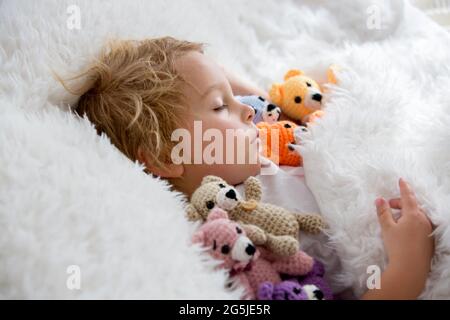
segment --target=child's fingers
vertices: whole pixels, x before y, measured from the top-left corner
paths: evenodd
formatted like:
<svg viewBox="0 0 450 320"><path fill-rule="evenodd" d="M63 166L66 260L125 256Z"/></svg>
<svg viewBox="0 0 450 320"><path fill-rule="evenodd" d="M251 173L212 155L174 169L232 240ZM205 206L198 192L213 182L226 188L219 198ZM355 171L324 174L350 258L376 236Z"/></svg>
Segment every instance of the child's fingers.
<svg viewBox="0 0 450 320"><path fill-rule="evenodd" d="M405 209L406 213L413 212L415 212L418 208L418 206L416 198L414 193L410 188L408 184L401 178L399 179L399 183L401 198L401 205L403 209Z"/></svg>
<svg viewBox="0 0 450 320"><path fill-rule="evenodd" d="M401 198L394 198L389 200L389 204L392 209L400 209L402 208L401 203Z"/></svg>
<svg viewBox="0 0 450 320"><path fill-rule="evenodd" d="M377 213L380 225L383 230L385 227L389 227L395 224L394 218L393 218L391 209L386 201L382 198L378 198L377 200L376 198L375 204L377 209Z"/></svg>

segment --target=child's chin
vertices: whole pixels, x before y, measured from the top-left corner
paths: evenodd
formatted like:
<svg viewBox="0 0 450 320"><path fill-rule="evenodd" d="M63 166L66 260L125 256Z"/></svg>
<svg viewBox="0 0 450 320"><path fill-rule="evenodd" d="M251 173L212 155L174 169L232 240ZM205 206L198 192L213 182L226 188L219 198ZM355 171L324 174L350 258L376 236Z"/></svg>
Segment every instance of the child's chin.
<svg viewBox="0 0 450 320"><path fill-rule="evenodd" d="M244 180L249 177L251 176L255 176L260 174L261 168L261 164L259 160L258 161L256 164L247 164L246 167L245 174L246 172L246 177Z"/></svg>
<svg viewBox="0 0 450 320"><path fill-rule="evenodd" d="M222 176L229 184L234 185L238 185L245 182L245 180L251 176L255 176L260 174L261 168L261 166L259 162L255 164L245 164L233 165L233 167L229 167L228 170L228 179L223 176Z"/></svg>

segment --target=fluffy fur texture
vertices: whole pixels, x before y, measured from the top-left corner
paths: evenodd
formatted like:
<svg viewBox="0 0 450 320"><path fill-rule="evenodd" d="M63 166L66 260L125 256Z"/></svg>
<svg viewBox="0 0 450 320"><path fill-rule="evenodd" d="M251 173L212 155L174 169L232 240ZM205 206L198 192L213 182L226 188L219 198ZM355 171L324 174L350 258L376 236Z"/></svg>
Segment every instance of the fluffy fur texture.
<svg viewBox="0 0 450 320"><path fill-rule="evenodd" d="M199 249L187 244L194 227L185 222L180 195L169 192L166 184L145 175L140 167L127 160L104 138L98 138L90 124L54 107L76 102L76 98L67 94L52 76L52 70L64 77L80 71L108 38L140 38L166 35L210 43L209 52L224 65L266 87L290 68L300 68L316 79L326 79L324 71L331 62L343 66L339 86L329 95L326 115L312 128L302 152L307 180L318 201L323 214L329 221L332 240L342 259L344 270L340 281L354 287L359 295L364 289L367 265L385 263L373 202L376 195L398 196L396 181L401 175L411 182L421 202L436 224L436 258L423 298L450 298L450 234L449 230L450 176L449 129L450 47L449 35L403 1L255 1L144 1L9 1L0 3L0 236L0 298L237 298L241 293L224 291L225 274L213 271L211 259L203 265ZM70 291L66 288L67 266L74 264L81 266L81 290ZM81 10L81 30L67 29L68 7L76 3ZM380 12L381 30L367 28L367 19L374 10Z"/></svg>

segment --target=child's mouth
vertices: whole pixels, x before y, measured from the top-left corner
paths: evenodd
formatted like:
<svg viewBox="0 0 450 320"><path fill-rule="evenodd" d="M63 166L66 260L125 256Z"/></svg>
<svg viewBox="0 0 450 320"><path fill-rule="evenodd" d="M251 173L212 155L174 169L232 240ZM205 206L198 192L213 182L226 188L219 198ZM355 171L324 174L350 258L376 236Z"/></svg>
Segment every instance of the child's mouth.
<svg viewBox="0 0 450 320"><path fill-rule="evenodd" d="M256 143L254 142L258 143L260 142L259 135L259 131L257 128L255 132L255 137L251 142L251 144Z"/></svg>

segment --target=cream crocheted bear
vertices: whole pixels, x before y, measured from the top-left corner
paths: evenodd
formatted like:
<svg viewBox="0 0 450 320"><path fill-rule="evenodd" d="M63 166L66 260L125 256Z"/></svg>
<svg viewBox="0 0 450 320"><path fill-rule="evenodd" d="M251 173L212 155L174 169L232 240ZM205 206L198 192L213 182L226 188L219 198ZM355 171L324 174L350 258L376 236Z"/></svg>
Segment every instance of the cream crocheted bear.
<svg viewBox="0 0 450 320"><path fill-rule="evenodd" d="M230 219L240 223L245 230L250 239L257 245L261 245L267 248L271 252L280 256L289 256L295 254L299 249L298 236L299 230L314 233L320 232L325 226L323 219L317 215L293 213L281 207L267 203L260 202L262 192L262 188L259 180L254 177L250 177L244 182L245 190L245 198L243 199L236 189L221 178L216 176L206 176L202 181L201 186L191 195L191 203L186 207L188 219L193 221L198 220L205 220L212 209L216 206L227 211Z"/></svg>

